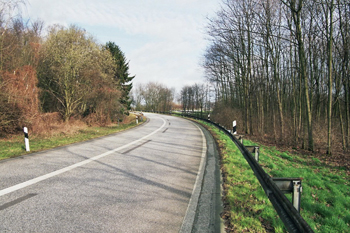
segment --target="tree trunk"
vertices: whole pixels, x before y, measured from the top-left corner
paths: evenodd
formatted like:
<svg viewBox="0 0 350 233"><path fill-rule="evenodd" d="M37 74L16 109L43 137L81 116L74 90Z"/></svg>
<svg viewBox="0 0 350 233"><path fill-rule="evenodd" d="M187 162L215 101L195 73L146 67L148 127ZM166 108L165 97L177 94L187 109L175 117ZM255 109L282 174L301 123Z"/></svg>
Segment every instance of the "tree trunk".
<svg viewBox="0 0 350 233"><path fill-rule="evenodd" d="M300 67L301 78L302 78L304 86L304 91L306 104L307 118L308 143L308 150L312 151L314 150L313 135L312 118L311 105L311 101L309 95L309 91L308 78L306 70L306 58L303 40L300 18L300 13L302 4L302 0L299 0L299 8L297 11L295 8L295 4L292 10L293 18L296 28L296 36L298 44L298 48Z"/></svg>
<svg viewBox="0 0 350 233"><path fill-rule="evenodd" d="M332 0L331 5L329 10L330 15L329 24L329 32L328 29L328 23L327 21L328 41L328 49L327 47L328 53L328 103L327 108L328 106L327 117L328 122L327 141L327 154L330 155L332 154L332 102L333 95L332 88L333 83L332 74L332 54L333 34L333 0ZM324 14L328 15L328 11L327 9ZM328 20L328 16L326 17ZM328 3L327 6L328 8Z"/></svg>
<svg viewBox="0 0 350 233"><path fill-rule="evenodd" d="M342 113L341 108L340 102L338 99L338 104L339 116L340 126L341 130L342 140L343 151L345 152L347 149L346 143L344 126Z"/></svg>

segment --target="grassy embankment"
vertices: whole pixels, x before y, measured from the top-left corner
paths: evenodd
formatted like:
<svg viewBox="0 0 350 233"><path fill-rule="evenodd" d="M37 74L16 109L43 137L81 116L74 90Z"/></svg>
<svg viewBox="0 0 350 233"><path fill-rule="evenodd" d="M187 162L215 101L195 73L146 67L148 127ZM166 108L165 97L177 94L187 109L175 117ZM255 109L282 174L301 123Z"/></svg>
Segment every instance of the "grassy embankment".
<svg viewBox="0 0 350 233"><path fill-rule="evenodd" d="M276 177L303 177L302 181L303 191L301 197L301 214L315 232L350 232L350 203L349 172L340 167L332 167L323 163L319 160L309 156L297 155L286 152L280 152L273 147L269 147L260 144L260 153L259 162L267 173L271 176ZM221 157L222 171L224 175L225 212L223 217L227 219L228 227L233 232L284 232L286 231L282 223L248 164L234 143L224 133L220 132L214 127L208 126L216 136L221 150ZM244 139L244 145L258 145L250 141ZM291 195L287 195L291 200Z"/></svg>
<svg viewBox="0 0 350 233"><path fill-rule="evenodd" d="M79 127L75 130L71 130L68 132L63 132L56 134L48 136L42 135L29 135L30 147L30 152L25 152L24 139L24 135L19 135L13 136L10 138L4 139L0 139L0 160L27 154L44 150L66 145L78 142L84 141L103 136L118 132L136 126L135 116L131 114L123 123L104 127Z"/></svg>

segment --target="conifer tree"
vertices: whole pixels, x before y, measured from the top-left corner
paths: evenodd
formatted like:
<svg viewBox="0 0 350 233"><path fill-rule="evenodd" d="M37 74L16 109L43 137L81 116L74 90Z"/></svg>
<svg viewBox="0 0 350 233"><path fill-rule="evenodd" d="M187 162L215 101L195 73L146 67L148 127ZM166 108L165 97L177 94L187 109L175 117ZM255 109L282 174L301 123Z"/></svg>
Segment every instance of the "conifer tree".
<svg viewBox="0 0 350 233"><path fill-rule="evenodd" d="M114 77L117 82L120 86L122 93L122 95L120 101L126 108L128 110L132 109L131 108L130 106L132 101L129 96L129 94L132 88L132 84L131 82L135 76L130 76L129 71L129 61L128 63L124 54L121 50L120 47L113 42L107 42L106 47L111 53L113 57L115 62L116 67L115 65Z"/></svg>

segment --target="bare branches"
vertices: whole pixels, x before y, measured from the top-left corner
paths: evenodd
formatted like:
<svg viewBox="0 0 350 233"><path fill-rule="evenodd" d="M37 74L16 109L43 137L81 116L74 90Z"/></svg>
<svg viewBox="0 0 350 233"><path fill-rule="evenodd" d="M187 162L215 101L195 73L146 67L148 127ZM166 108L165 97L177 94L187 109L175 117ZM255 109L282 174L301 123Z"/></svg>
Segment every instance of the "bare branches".
<svg viewBox="0 0 350 233"><path fill-rule="evenodd" d="M0 25L3 29L2 35L4 34L7 29L14 19L20 17L21 15L22 6L26 6L26 1L24 0L0 0Z"/></svg>
<svg viewBox="0 0 350 233"><path fill-rule="evenodd" d="M208 33L212 42L206 51L203 64L207 79L219 89L219 99L226 103L231 103L233 108L240 110L244 119L246 132L256 122L263 124L265 129L255 126L261 131L268 131L277 140L284 140L287 128L292 128L296 146L299 142L310 150L314 150L313 141L314 132L313 127L315 118L318 122L324 119L334 106L326 108L326 97L344 99L343 105L337 109L346 109L330 115L344 119L342 115L346 114L346 130L342 130L347 138L349 133L350 109L346 106L350 104L349 71L349 9L350 5L338 0L314 0L310 1L300 0L269 0L265 1L243 0L225 0L221 10L208 23ZM291 115L292 120L289 127L285 127L285 115ZM326 91L334 89L337 83L336 91ZM331 44L335 49L329 49ZM330 79L332 74L336 79Z"/></svg>
<svg viewBox="0 0 350 233"><path fill-rule="evenodd" d="M150 82L146 84L138 86L134 93L135 100L135 105L139 111L141 110L157 112L166 112L172 110L173 106L174 96L174 90L165 86L165 85L154 82Z"/></svg>

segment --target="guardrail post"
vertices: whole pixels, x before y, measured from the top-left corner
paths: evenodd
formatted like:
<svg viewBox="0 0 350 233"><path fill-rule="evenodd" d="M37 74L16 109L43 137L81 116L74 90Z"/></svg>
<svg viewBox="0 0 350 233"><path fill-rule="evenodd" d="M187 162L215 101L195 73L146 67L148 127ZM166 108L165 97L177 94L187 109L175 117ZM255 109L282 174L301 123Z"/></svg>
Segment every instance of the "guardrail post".
<svg viewBox="0 0 350 233"><path fill-rule="evenodd" d="M281 178L273 177L272 179L277 186L282 192L286 194L288 193L292 193L292 203L295 208L299 213L300 211L300 204L302 188L301 182L302 178Z"/></svg>
<svg viewBox="0 0 350 233"><path fill-rule="evenodd" d="M233 134L233 135L238 141L239 139L242 145L243 143L243 139L244 135Z"/></svg>
<svg viewBox="0 0 350 233"><path fill-rule="evenodd" d="M259 159L259 146L245 146L247 150L251 153L255 153L254 154L255 159L258 163Z"/></svg>
<svg viewBox="0 0 350 233"><path fill-rule="evenodd" d="M301 180L297 180L299 181L293 181L293 199L292 197L293 206L298 210L296 211L300 212L300 203L302 188L301 184Z"/></svg>
<svg viewBox="0 0 350 233"><path fill-rule="evenodd" d="M258 163L259 161L259 147L257 146L255 146L255 159Z"/></svg>

